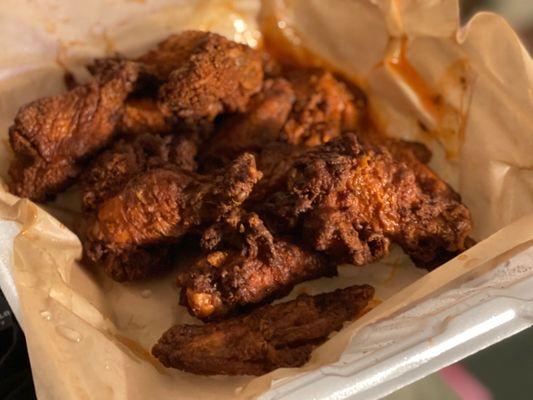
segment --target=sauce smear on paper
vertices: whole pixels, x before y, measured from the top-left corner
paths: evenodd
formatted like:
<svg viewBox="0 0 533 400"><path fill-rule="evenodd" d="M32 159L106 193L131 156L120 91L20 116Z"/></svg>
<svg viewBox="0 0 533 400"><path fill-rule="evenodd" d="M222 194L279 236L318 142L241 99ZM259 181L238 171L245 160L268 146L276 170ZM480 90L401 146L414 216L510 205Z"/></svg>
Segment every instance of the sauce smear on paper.
<svg viewBox="0 0 533 400"><path fill-rule="evenodd" d="M428 84L407 58L408 42L407 37L402 37L399 52L386 60L387 66L393 71L400 76L403 81L413 90L420 102L422 107L428 112L435 121L440 121L444 117L442 96Z"/></svg>

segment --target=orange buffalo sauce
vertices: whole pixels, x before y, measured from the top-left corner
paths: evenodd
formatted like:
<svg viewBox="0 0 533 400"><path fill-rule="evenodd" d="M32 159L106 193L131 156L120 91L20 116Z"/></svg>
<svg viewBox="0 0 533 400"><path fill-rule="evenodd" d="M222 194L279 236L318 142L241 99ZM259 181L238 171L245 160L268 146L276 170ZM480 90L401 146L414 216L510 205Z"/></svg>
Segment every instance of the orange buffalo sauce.
<svg viewBox="0 0 533 400"><path fill-rule="evenodd" d="M400 51L385 61L388 67L402 79L413 91L417 96L422 106L431 116L436 121L441 121L444 115L444 110L442 97L435 89L430 86L413 66L407 58L408 40L404 36L401 40Z"/></svg>

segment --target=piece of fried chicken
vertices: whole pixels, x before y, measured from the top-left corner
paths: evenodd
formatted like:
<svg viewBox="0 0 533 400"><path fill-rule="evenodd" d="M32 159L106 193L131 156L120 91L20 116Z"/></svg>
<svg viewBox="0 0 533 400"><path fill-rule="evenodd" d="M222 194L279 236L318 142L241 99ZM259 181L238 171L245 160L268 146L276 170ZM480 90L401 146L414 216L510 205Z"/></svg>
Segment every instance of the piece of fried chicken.
<svg viewBox="0 0 533 400"><path fill-rule="evenodd" d="M202 246L211 248L222 243L221 249L209 253L200 258L196 263L179 275L178 284L181 288L180 303L188 308L191 314L203 320L219 319L248 310L288 294L296 284L309 280L336 275L336 267L323 256L313 251L297 245L287 238L274 238L257 215L253 213L240 212L239 220L232 222L228 219L232 226L222 232L212 232L208 229L204 234ZM232 237L232 231L241 237ZM212 235L220 236L213 240ZM211 237L206 241L206 234Z"/></svg>
<svg viewBox="0 0 533 400"><path fill-rule="evenodd" d="M198 145L197 136L194 132L190 131L174 135L165 135L143 134L129 138L120 139L109 148L103 152L92 161L81 176L82 202L84 211L89 212L95 210L99 204L121 191L126 184L136 176L150 169L167 165L172 165L182 170L189 171L196 171L195 157Z"/></svg>
<svg viewBox="0 0 533 400"><path fill-rule="evenodd" d="M12 180L10 186L11 192L22 197L27 197L37 201L47 200L66 188L80 172L84 161L102 147L107 144L116 131L116 127L121 119L125 99L134 88L139 72L138 65L128 61L110 59L96 71L94 79L84 85L78 86L67 92L34 101L22 107L16 115L14 123L9 132L10 142L15 154L15 158L10 167L9 172Z"/></svg>
<svg viewBox="0 0 533 400"><path fill-rule="evenodd" d="M341 329L344 323L359 317L373 297L374 289L367 285L350 287L315 296L301 295L295 300L275 305L267 305L254 311L248 315L229 319L221 322L202 325L177 325L166 331L152 350L152 354L160 360L163 365L198 374L209 375L262 375L277 368L301 366L307 362L313 349L325 341L332 332Z"/></svg>
<svg viewBox="0 0 533 400"><path fill-rule="evenodd" d="M407 146L400 146L391 152L388 147L391 143L360 139L354 134L346 134L327 143L297 154L290 162L288 171L281 176L274 191L264 190L268 194L265 203L257 205L258 211L276 232L297 230L312 248L330 255L339 263L346 262L361 265L377 260L388 253L391 241L398 243L418 265L431 265L434 260L463 251L468 245L467 237L471 230L472 224L469 211L461 202L458 194L439 178L412 153L409 158ZM270 155L274 157L280 152L275 152Z"/></svg>
<svg viewBox="0 0 533 400"><path fill-rule="evenodd" d="M208 225L221 221L242 203L249 195L254 185L261 177L261 173L256 169L254 156L244 153L224 170L208 175L200 175L171 166L151 169L134 177L119 192L100 203L95 211L89 215L84 237L85 253L92 262L103 261L108 273L113 276L119 275L112 273L115 269L122 271L128 266L121 264L121 260L129 260L131 254L141 249L160 244L177 242L186 233L203 225ZM129 277L128 272L119 274Z"/></svg>
<svg viewBox="0 0 533 400"><path fill-rule="evenodd" d="M159 55L149 53L139 60L149 64L154 61L156 73L161 76L169 75L159 89L159 107L167 117L174 117L186 120L203 118L210 120L222 112L243 112L251 96L260 91L263 80L262 54L248 46L229 40L220 35L209 32L187 31L176 36L172 36L159 45L156 51Z"/></svg>

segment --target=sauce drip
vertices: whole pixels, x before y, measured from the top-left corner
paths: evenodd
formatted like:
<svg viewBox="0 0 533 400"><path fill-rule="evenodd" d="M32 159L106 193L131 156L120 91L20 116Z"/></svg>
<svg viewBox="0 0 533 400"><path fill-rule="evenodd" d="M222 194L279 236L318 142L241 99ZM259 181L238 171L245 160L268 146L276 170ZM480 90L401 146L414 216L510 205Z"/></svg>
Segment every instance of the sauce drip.
<svg viewBox="0 0 533 400"><path fill-rule="evenodd" d="M407 58L408 42L407 37L402 37L400 44L399 51L387 59L385 63L395 74L399 75L404 82L409 86L416 95L423 109L427 111L435 122L441 121L444 116L444 109L442 96L430 86L413 66Z"/></svg>

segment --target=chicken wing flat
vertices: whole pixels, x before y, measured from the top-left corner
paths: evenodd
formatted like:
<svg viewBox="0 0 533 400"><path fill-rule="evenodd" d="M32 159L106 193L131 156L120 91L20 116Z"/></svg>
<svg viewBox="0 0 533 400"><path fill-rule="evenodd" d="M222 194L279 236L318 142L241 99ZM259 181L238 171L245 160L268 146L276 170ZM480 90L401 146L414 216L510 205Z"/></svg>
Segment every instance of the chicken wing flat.
<svg viewBox="0 0 533 400"><path fill-rule="evenodd" d="M240 250L227 249L211 252L200 259L190 268L179 275L178 284L181 288L180 302L189 309L192 315L204 320L218 319L247 310L288 294L297 283L326 276L330 277L336 275L336 267L324 257L315 252L303 248L283 239L275 239L256 214L252 213L241 219L237 226L233 227L234 231L241 233L244 244Z"/></svg>
<svg viewBox="0 0 533 400"><path fill-rule="evenodd" d="M139 135L131 139L122 139L118 141L110 148L102 153L92 161L81 177L82 198L83 208L86 212L95 210L99 204L116 194L133 178L149 169L169 165L173 165L183 170L192 171L196 170L196 163L194 159L197 145L192 134L186 133L163 136L148 134Z"/></svg>
<svg viewBox="0 0 533 400"><path fill-rule="evenodd" d="M301 295L293 301L260 308L248 315L234 318L221 322L202 325L177 325L166 331L152 350L152 354L160 360L163 365L198 374L209 375L262 375L277 368L302 366L307 362L313 349L325 341L332 332L340 330L345 322L357 318L364 310L373 296L374 289L368 285L350 287L315 296Z"/></svg>
<svg viewBox="0 0 533 400"><path fill-rule="evenodd" d="M179 67L174 69L159 90L159 99L160 107L165 115L177 117L183 119L195 119L204 118L211 120L222 111L229 112L244 111L251 96L260 91L263 79L262 59L260 53L245 45L231 41L215 33L205 32L200 33L191 31L180 34L194 37L192 41L193 45L187 45L182 51L178 52L178 58L186 60L179 63Z"/></svg>
<svg viewBox="0 0 533 400"><path fill-rule="evenodd" d="M236 208L247 198L254 185L261 178L261 173L256 169L254 157L249 154L243 154L221 173L203 176L174 168L155 168L140 174L127 183L121 191L101 203L95 212L89 215L86 230L85 250L88 257L93 262L111 260L116 260L118 256L138 249L163 243L174 243L192 229L204 224L208 225L217 222Z"/></svg>
<svg viewBox="0 0 533 400"><path fill-rule="evenodd" d="M116 127L122 116L123 104L128 94L133 90L138 74L138 66L134 63L118 60L109 60L105 68L101 67L96 76L90 83L76 87L68 92L34 101L22 107L19 111L9 132L10 142L15 154L15 159L12 163L9 171L12 181L9 189L16 195L42 201L52 197L67 186L80 173L82 162L107 143L116 131Z"/></svg>
<svg viewBox="0 0 533 400"><path fill-rule="evenodd" d="M460 196L413 156L409 161L393 157L387 147L360 140L353 134L346 134L324 145L313 148L296 158L286 176L285 187L271 194L263 207L266 220L271 222L275 229L301 229L302 235L311 247L330 255L338 262L349 262L362 265L383 257L388 251L391 240L398 243L419 265L430 264L444 253L455 253L467 248L467 238L472 226L469 210L460 202Z"/></svg>

